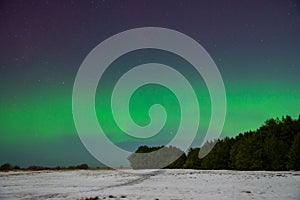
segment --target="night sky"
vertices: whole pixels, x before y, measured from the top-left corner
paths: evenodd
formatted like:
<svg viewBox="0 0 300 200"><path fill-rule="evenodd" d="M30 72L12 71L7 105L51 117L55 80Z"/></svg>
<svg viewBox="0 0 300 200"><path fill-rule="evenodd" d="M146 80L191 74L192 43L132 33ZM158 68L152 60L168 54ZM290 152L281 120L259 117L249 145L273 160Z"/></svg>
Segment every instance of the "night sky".
<svg viewBox="0 0 300 200"><path fill-rule="evenodd" d="M216 0L208 1L103 1L8 1L2 0L0 6L0 163L10 163L25 166L34 164L51 166L87 163L93 166L100 165L86 150L77 135L72 115L72 90L76 74L83 60L96 45L113 35L129 29L141 27L163 27L180 31L197 41L206 49L217 65L224 81L227 98L227 115L222 137L233 136L248 130L256 130L266 119L286 115L298 118L300 112L300 4L295 0L259 0L243 1L239 0L225 1ZM103 123L109 137L122 148L134 150L140 144L158 145L169 141L172 135L167 133L176 132L178 117L177 99L167 90L159 86L144 87L132 97L132 116L140 124L146 123L144 104L149 105L159 98L171 113L167 126L161 134L149 141L134 140L121 134L110 119L109 113L101 98L107 98L108 87L96 94L96 111L104 110L105 115L98 115L98 119ZM165 60L169 64L179 68L186 64L166 52L148 51L138 52L120 59L115 63L116 69L106 73L108 78L101 80L110 84L114 79L114 72L120 72L127 63L148 61L152 59ZM210 102L206 87L200 83L198 95L201 108L201 120L199 133L194 143L196 147L201 140L209 122ZM186 75L193 74L190 70L182 69ZM191 77L191 82L199 79Z"/></svg>

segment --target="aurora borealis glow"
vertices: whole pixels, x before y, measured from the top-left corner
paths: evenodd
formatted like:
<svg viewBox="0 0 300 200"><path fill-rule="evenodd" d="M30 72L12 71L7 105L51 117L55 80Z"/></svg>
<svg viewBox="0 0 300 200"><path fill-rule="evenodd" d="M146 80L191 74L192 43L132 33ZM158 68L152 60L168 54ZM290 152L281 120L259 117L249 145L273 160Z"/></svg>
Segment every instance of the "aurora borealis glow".
<svg viewBox="0 0 300 200"><path fill-rule="evenodd" d="M77 135L72 116L72 87L78 68L88 53L98 44L110 36L131 28L150 26L164 27L177 30L188 35L199 42L206 49L217 65L224 81L227 98L227 116L222 136L234 136L244 131L256 129L268 118L289 115L296 119L300 113L300 10L297 1L276 0L242 2L235 0L229 2L213 1L194 2L176 1L25 1L4 1L0 3L1 44L0 67L0 163L8 162L20 165L70 165L87 162L91 165L99 165L98 161L91 157L82 145ZM133 118L139 125L148 124L148 107L154 103L162 103L168 111L169 116L164 132L147 142L138 141L121 134L111 119L109 108L105 104L109 99L110 86L126 67L153 59L172 66L188 77L190 82L196 87L201 111L201 117L199 135L193 145L198 145L209 123L210 111L210 103L208 91L202 79L189 68L186 63L170 54L148 50L135 53L120 59L102 81L108 86L98 90L96 98L96 111L107 114L98 116L100 123L104 125L109 137L121 147L134 150L139 143L162 144L171 139L178 126L178 102L170 91L160 86L145 86L136 91L130 104Z"/></svg>

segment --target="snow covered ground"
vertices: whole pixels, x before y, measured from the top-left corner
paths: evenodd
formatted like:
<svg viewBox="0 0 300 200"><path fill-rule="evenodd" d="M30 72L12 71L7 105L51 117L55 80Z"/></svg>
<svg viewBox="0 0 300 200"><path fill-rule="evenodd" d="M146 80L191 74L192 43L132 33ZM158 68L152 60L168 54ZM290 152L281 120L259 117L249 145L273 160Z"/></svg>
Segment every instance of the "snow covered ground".
<svg viewBox="0 0 300 200"><path fill-rule="evenodd" d="M218 171L178 170L161 170L160 172L152 174L133 174L110 170L84 170L80 171L53 171L31 172L0 172L0 199L83 199L87 197L99 197L99 199L157 199L161 200L166 199L252 199L300 199L300 172L264 172Z"/></svg>

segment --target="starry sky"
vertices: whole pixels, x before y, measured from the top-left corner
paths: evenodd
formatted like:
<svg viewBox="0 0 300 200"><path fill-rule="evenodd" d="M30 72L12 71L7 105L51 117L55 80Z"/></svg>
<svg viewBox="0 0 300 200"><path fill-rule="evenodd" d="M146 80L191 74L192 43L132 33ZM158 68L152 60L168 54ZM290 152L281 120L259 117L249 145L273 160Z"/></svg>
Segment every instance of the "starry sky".
<svg viewBox="0 0 300 200"><path fill-rule="evenodd" d="M157 1L136 0L128 1L115 0L85 1L36 1L14 1L2 0L0 4L0 149L0 163L8 162L19 165L26 166L34 164L52 166L85 163L95 166L102 165L89 154L80 141L75 128L72 115L72 89L76 74L83 60L94 47L114 34L133 28L153 26L177 30L191 37L204 47L216 63L224 81L227 98L227 115L222 137L233 136L248 130L256 130L266 119L286 115L297 118L300 112L300 3L295 0L279 0L179 1L175 0ZM119 73L134 62L141 63L155 60L172 66L188 77L191 83L197 82L198 87L197 95L201 109L201 119L199 132L193 144L195 146L199 145L210 119L210 99L205 83L198 83L202 79L194 74L183 60L167 52L149 50L131 53L115 61L102 82L109 87L96 90L96 109L99 122L107 132L107 136L119 146L125 149L134 150L139 144L159 145L168 142L178 127L179 113L178 103L175 96L167 89L158 85L146 86L136 91L130 104L133 118L138 124L145 125L148 119L146 113L149 106L158 101L170 112L166 126L159 135L148 141L136 140L124 135L114 123L107 105L111 85L115 80Z"/></svg>

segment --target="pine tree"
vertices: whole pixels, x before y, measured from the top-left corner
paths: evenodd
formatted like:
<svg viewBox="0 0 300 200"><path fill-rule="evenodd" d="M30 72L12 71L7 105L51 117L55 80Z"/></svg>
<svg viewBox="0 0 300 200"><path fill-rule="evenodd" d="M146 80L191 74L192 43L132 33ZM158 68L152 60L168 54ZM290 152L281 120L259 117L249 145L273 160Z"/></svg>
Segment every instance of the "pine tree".
<svg viewBox="0 0 300 200"><path fill-rule="evenodd" d="M295 137L294 141L292 145L288 156L289 158L289 160L287 166L288 169L299 170L300 170L300 133L298 133Z"/></svg>

